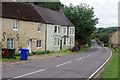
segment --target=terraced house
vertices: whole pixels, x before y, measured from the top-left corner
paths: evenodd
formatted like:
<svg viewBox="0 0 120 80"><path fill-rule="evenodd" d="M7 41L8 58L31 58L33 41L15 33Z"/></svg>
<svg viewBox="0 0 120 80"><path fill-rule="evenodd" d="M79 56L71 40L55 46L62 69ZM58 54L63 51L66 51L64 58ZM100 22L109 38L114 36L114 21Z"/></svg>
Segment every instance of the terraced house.
<svg viewBox="0 0 120 80"><path fill-rule="evenodd" d="M73 47L74 46L75 36L75 30L74 26L63 13L64 9L60 10L63 11L61 12L54 11L46 8L43 8L33 4L16 2L3 2L2 5L2 15L0 19L2 20L2 40L3 48L16 48L16 51L19 51L20 48L26 48L30 50L30 52L35 51L42 51L47 50L54 51L58 51L61 49L68 49Z"/></svg>

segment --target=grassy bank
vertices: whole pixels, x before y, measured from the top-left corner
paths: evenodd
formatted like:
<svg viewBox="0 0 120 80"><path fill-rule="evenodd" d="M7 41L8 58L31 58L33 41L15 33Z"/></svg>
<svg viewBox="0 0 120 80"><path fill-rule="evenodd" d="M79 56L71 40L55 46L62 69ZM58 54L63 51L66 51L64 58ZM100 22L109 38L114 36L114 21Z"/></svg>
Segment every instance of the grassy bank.
<svg viewBox="0 0 120 80"><path fill-rule="evenodd" d="M99 78L118 78L118 48L116 53L115 50L113 48L109 48L113 51L113 55L111 59L105 67L98 77Z"/></svg>

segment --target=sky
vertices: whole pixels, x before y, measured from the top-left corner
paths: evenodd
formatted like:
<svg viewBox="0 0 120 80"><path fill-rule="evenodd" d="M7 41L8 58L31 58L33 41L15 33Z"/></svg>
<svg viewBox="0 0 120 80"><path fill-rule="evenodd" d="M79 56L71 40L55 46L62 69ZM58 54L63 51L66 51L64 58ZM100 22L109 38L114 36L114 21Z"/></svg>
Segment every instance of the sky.
<svg viewBox="0 0 120 80"><path fill-rule="evenodd" d="M82 3L85 3L89 5L94 8L94 11L97 18L99 18L99 23L95 26L98 27L105 27L103 28L107 27L111 27L118 26L118 3L120 0L61 0L59 1L65 5L69 6L70 2L71 3L74 5L78 5Z"/></svg>

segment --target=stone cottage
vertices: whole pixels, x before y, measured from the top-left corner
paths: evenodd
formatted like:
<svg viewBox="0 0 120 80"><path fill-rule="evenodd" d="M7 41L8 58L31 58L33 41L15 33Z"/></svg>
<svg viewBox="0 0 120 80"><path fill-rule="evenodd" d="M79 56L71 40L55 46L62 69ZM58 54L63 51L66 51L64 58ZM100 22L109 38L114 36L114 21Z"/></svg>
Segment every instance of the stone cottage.
<svg viewBox="0 0 120 80"><path fill-rule="evenodd" d="M120 45L120 28L117 28L117 33L116 31L113 35L112 33L112 41L111 41L113 45L113 47L119 47Z"/></svg>
<svg viewBox="0 0 120 80"><path fill-rule="evenodd" d="M46 26L45 22L37 12L34 8L34 7L29 4L22 3L16 2L3 2L2 5L2 17L1 15L2 23L2 40L3 48L16 48L16 51L19 51L20 48L25 48L30 50L30 52L33 51L44 51L45 49L45 30Z"/></svg>

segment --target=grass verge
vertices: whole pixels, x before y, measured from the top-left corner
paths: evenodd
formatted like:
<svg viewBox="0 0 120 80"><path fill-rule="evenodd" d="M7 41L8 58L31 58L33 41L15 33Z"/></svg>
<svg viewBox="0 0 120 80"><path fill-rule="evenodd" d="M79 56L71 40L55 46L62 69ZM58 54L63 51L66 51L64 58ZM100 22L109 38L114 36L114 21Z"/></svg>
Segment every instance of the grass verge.
<svg viewBox="0 0 120 80"><path fill-rule="evenodd" d="M118 78L118 48L116 53L115 50L113 48L109 48L113 51L113 55L111 59L108 63L104 68L102 71L103 72L100 72L99 76L96 78Z"/></svg>
<svg viewBox="0 0 120 80"><path fill-rule="evenodd" d="M4 62L12 61L16 61L20 60L20 56L16 56L15 55L16 59L12 59L4 58L0 60Z"/></svg>

